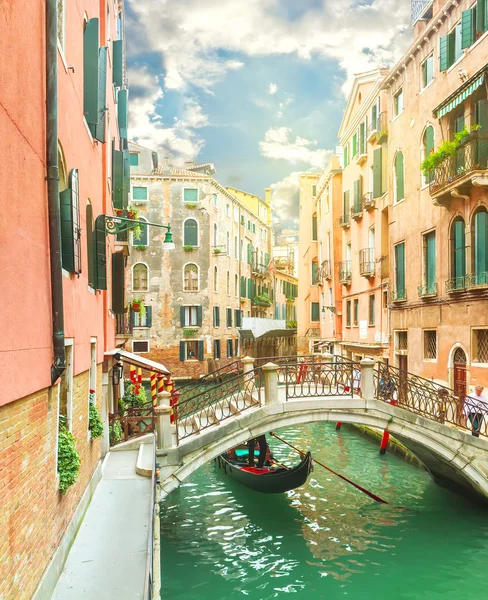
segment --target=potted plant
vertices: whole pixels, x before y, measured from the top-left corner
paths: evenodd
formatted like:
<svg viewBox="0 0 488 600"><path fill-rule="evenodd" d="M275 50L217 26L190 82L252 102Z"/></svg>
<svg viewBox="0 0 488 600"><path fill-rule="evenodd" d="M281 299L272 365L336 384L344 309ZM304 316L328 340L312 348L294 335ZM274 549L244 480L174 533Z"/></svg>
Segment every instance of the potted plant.
<svg viewBox="0 0 488 600"><path fill-rule="evenodd" d="M198 329L187 329L189 328L185 329L184 328L183 333L184 337L190 337L198 333Z"/></svg>
<svg viewBox="0 0 488 600"><path fill-rule="evenodd" d="M455 155L457 151L470 135L482 127L478 124L472 125L469 131L466 127L461 131L455 134L454 140L446 140L438 147L437 151L432 151L424 160L420 165L420 169L423 175L427 177L447 158Z"/></svg>
<svg viewBox="0 0 488 600"><path fill-rule="evenodd" d="M123 217L124 211L125 210L121 209L117 208L119 209L115 209L115 214L118 216Z"/></svg>
<svg viewBox="0 0 488 600"><path fill-rule="evenodd" d="M245 304L247 300L246 298L241 298L240 300L241 304Z"/></svg>
<svg viewBox="0 0 488 600"><path fill-rule="evenodd" d="M135 208L131 206L129 206L127 213L128 218L133 220L137 220L139 217L139 211Z"/></svg>
<svg viewBox="0 0 488 600"><path fill-rule="evenodd" d="M96 394L95 390L90 390L89 395L89 428L91 439L100 438L103 434L103 424L98 410L96 404Z"/></svg>
<svg viewBox="0 0 488 600"><path fill-rule="evenodd" d="M58 462L59 488L60 492L64 495L70 486L76 482L81 464L80 456L76 448L76 441L72 433L66 428L66 417L60 416L60 420L58 438Z"/></svg>
<svg viewBox="0 0 488 600"><path fill-rule="evenodd" d="M141 317L141 319L143 319L146 313L146 308L144 302L142 298L133 298L128 304L128 308L134 312L139 313Z"/></svg>
<svg viewBox="0 0 488 600"><path fill-rule="evenodd" d="M222 249L217 247L214 247L213 250L214 254L220 254L222 253Z"/></svg>
<svg viewBox="0 0 488 600"><path fill-rule="evenodd" d="M184 247L183 245L183 250L186 251L191 251L195 248L194 247L193 245L185 245Z"/></svg>
<svg viewBox="0 0 488 600"><path fill-rule="evenodd" d="M134 246L135 249L139 251L143 251L147 249L147 246L141 245L138 245Z"/></svg>

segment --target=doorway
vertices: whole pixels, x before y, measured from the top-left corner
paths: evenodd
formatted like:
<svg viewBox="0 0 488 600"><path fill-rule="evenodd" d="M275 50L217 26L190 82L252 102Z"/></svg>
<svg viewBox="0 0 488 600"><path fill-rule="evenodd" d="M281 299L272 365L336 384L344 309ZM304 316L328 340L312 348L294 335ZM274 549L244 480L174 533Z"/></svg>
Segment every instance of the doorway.
<svg viewBox="0 0 488 600"><path fill-rule="evenodd" d="M400 404L406 405L408 396L408 355L398 355L399 381L398 400Z"/></svg>
<svg viewBox="0 0 488 600"><path fill-rule="evenodd" d="M465 352L462 348L456 348L453 358L454 372L454 392L458 399L457 413L458 421L461 420L463 413L463 408L467 390L467 360Z"/></svg>

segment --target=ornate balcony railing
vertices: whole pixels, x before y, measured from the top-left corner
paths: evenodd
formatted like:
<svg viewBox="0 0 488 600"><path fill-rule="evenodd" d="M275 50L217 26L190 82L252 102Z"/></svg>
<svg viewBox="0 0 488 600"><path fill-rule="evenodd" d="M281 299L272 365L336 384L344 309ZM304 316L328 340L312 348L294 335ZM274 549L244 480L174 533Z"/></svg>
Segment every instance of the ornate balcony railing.
<svg viewBox="0 0 488 600"><path fill-rule="evenodd" d="M255 275L267 275L268 273L268 269L267 265L259 264L254 263L251 268L252 274Z"/></svg>
<svg viewBox="0 0 488 600"><path fill-rule="evenodd" d="M264 307L268 308L268 307L272 306L272 302L269 297L265 295L260 295L262 296L256 296L256 297L252 299L252 305L255 306Z"/></svg>
<svg viewBox="0 0 488 600"><path fill-rule="evenodd" d="M450 293L464 291L466 288L466 276L460 276L452 278L446 280L445 285L446 293Z"/></svg>
<svg viewBox="0 0 488 600"><path fill-rule="evenodd" d="M342 284L348 284L351 280L352 275L351 266L351 261L340 261L339 264L339 282Z"/></svg>
<svg viewBox="0 0 488 600"><path fill-rule="evenodd" d="M363 209L361 199L359 198L354 201L352 208L351 206L351 215L352 219L357 220L361 218L363 213Z"/></svg>
<svg viewBox="0 0 488 600"><path fill-rule="evenodd" d="M450 192L451 188L461 186L472 185L471 181L472 177L476 171L485 171L488 167L488 136L476 131L469 134L453 156L446 157L435 169L429 176L430 184L430 193L432 197L439 198L445 194L450 197Z"/></svg>
<svg viewBox="0 0 488 600"><path fill-rule="evenodd" d="M433 4L433 0L412 0L411 11L412 25L414 25L426 12L429 7Z"/></svg>
<svg viewBox="0 0 488 600"><path fill-rule="evenodd" d="M363 194L362 200L361 200L363 208L368 211L373 209L375 206L375 200L372 192L368 192L365 194Z"/></svg>
<svg viewBox="0 0 488 600"><path fill-rule="evenodd" d="M321 277L324 279L329 280L332 278L332 274L331 261L327 259L322 262L320 272L321 270Z"/></svg>
<svg viewBox="0 0 488 600"><path fill-rule="evenodd" d="M392 292L392 301L395 302L405 301L406 299L406 289L394 289Z"/></svg>
<svg viewBox="0 0 488 600"><path fill-rule="evenodd" d="M367 136L367 140L371 142L379 144L386 140L388 133L388 126L387 113L384 111L377 115L375 119L371 119L371 122L368 127Z"/></svg>
<svg viewBox="0 0 488 600"><path fill-rule="evenodd" d="M360 275L366 277L372 277L375 273L375 252L374 248L367 248L360 250L359 258L360 270Z"/></svg>
<svg viewBox="0 0 488 600"><path fill-rule="evenodd" d="M437 284L435 283L429 284L431 285L426 284L419 286L418 287L418 294L420 298L426 297L433 296L437 295Z"/></svg>
<svg viewBox="0 0 488 600"><path fill-rule="evenodd" d="M116 314L116 335L132 335L133 329L133 323L128 312L123 314Z"/></svg>
<svg viewBox="0 0 488 600"><path fill-rule="evenodd" d="M346 228L350 226L350 215L351 214L347 213L339 217L339 226L343 228Z"/></svg>
<svg viewBox="0 0 488 600"><path fill-rule="evenodd" d="M475 273L467 274L465 278L466 282L466 288L469 289L488 286L488 272L481 272Z"/></svg>

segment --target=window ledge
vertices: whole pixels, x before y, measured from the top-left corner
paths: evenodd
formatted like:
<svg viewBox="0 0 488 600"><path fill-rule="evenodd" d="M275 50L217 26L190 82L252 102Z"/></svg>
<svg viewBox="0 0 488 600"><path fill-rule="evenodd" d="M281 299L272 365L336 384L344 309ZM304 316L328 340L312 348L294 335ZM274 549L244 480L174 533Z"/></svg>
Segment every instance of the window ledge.
<svg viewBox="0 0 488 600"><path fill-rule="evenodd" d="M58 52L62 61L64 68L66 73L68 73L68 67L66 59L63 48L62 47L59 42L59 37L57 41L57 46Z"/></svg>
<svg viewBox="0 0 488 600"><path fill-rule="evenodd" d="M88 124L84 115L83 116L83 122L86 130L88 134L91 141L92 145L94 145L94 139L89 128Z"/></svg>
<svg viewBox="0 0 488 600"><path fill-rule="evenodd" d="M397 119L403 115L405 111L404 112L404 108L398 115L394 116L391 122L394 123Z"/></svg>
<svg viewBox="0 0 488 600"><path fill-rule="evenodd" d="M424 357L423 362L430 363L437 363L437 359L431 359L425 358Z"/></svg>
<svg viewBox="0 0 488 600"><path fill-rule="evenodd" d="M435 78L433 78L425 87L420 90L419 95L419 96L423 94L426 90L432 86L435 81Z"/></svg>
<svg viewBox="0 0 488 600"><path fill-rule="evenodd" d="M482 363L474 362L474 360L471 364L472 367L483 368L488 368L488 363Z"/></svg>
<svg viewBox="0 0 488 600"><path fill-rule="evenodd" d="M468 48L465 49L465 51L469 53L470 52L478 46L482 40L484 40L488 35L488 29L487 31L483 33L480 37L473 45Z"/></svg>
<svg viewBox="0 0 488 600"><path fill-rule="evenodd" d="M405 198L404 198L401 200L393 202L393 206L397 206L405 201Z"/></svg>
<svg viewBox="0 0 488 600"><path fill-rule="evenodd" d="M463 52L461 56L444 72L449 73L464 59L465 55L465 50L463 50Z"/></svg>

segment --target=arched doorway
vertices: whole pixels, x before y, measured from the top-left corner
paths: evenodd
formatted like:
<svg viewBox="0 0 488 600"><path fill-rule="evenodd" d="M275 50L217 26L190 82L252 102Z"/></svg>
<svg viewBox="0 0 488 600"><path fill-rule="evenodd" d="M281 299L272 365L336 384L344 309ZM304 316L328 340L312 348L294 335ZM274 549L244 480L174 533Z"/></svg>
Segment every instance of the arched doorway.
<svg viewBox="0 0 488 600"><path fill-rule="evenodd" d="M457 416L461 417L465 398L467 390L466 388L467 378L467 360L465 352L462 348L458 347L455 351L453 357L453 361L454 375L453 379L455 395L459 398L458 410L460 414Z"/></svg>

